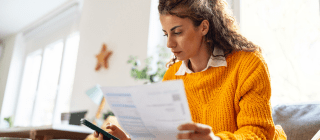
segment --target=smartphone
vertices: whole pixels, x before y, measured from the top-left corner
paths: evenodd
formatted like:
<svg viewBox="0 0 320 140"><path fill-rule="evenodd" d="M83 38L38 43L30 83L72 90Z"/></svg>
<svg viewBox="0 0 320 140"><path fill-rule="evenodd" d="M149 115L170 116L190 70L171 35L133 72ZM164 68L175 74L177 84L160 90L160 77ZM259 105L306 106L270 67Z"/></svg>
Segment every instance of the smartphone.
<svg viewBox="0 0 320 140"><path fill-rule="evenodd" d="M82 124L85 125L93 130L97 131L98 132L103 134L103 136L104 140L111 140L111 139L115 140L119 140L118 138L114 136L100 128L90 122L83 118L80 120L81 125Z"/></svg>

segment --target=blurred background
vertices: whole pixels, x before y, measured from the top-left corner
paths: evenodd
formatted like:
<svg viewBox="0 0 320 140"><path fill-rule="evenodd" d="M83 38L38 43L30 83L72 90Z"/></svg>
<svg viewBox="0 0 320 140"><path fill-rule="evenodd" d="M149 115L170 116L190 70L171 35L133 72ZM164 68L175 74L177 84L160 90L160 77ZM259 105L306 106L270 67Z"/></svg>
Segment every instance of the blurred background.
<svg viewBox="0 0 320 140"><path fill-rule="evenodd" d="M153 56L151 63L141 63L140 67L150 66L150 73L155 73L158 66L157 61L168 61L169 57L161 57L159 48L164 48L165 52L170 53L166 47L166 39L162 32L157 9L158 0L99 0L95 1L89 0L49 0L45 1L37 0L0 0L0 128L7 128L8 124L3 118L13 117L13 126L38 126L56 124L61 124L61 113L88 110L86 118L93 119L98 109L99 105L95 103L86 95L87 91L98 84L102 86L127 86L144 84L144 80L135 80L130 74L132 67L127 61L131 55L136 56L141 61ZM320 101L320 54L320 17L319 0L226 0L239 24L242 34L254 43L261 47L271 75L272 96L271 101L272 106L287 103L309 102ZM105 42L107 49L113 52L108 62L109 68L96 71L95 67L97 63L96 55L100 53L101 47ZM107 112L109 108L107 104L103 110Z"/></svg>

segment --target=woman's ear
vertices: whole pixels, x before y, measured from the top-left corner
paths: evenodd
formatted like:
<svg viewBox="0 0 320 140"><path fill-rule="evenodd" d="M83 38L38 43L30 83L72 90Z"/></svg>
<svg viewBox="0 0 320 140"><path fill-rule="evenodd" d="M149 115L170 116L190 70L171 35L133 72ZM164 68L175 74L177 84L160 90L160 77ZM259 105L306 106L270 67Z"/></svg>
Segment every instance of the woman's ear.
<svg viewBox="0 0 320 140"><path fill-rule="evenodd" d="M207 34L209 30L209 21L207 20L203 20L201 24L202 30L201 31L203 36Z"/></svg>

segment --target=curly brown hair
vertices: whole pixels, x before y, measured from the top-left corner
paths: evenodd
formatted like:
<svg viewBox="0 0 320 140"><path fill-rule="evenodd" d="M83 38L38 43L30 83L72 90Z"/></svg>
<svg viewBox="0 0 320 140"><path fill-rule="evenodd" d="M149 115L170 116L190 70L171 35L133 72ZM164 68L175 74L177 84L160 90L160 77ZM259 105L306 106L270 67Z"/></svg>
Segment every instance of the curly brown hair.
<svg viewBox="0 0 320 140"><path fill-rule="evenodd" d="M192 20L194 26L197 27L201 24L203 20L209 20L209 30L205 37L205 41L207 42L208 50L211 53L214 47L218 47L225 52L225 57L232 53L236 51L251 51L249 52L257 51L261 52L260 47L247 40L244 36L240 34L239 26L238 26L236 21L232 14L231 10L227 7L227 3L223 0L159 0L158 10L160 15L165 15L167 14L174 15L181 18L188 18ZM166 64L167 68L176 63L177 58L175 56Z"/></svg>

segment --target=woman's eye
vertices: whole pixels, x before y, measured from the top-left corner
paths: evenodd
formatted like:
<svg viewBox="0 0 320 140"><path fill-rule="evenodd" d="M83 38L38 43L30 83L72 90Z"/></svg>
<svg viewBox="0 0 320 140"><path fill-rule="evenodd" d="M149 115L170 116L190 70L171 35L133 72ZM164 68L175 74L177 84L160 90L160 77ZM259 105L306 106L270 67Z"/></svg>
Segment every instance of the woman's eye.
<svg viewBox="0 0 320 140"><path fill-rule="evenodd" d="M180 32L177 32L175 33L172 34L178 35L182 33ZM168 38L168 34L164 34L163 36L167 36Z"/></svg>

